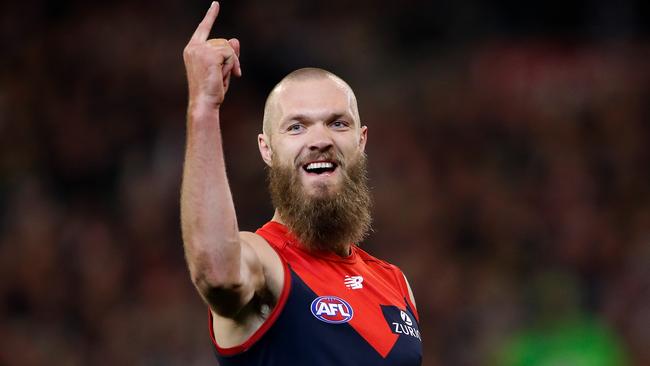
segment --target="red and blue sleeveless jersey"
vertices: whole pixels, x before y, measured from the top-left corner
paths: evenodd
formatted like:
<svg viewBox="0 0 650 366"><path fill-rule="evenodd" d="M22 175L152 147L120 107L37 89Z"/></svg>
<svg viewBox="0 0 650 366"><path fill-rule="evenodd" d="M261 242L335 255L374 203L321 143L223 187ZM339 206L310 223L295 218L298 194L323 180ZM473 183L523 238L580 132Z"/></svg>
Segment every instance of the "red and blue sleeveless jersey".
<svg viewBox="0 0 650 366"><path fill-rule="evenodd" d="M210 333L220 366L259 365L306 365L315 366L338 365L343 366L420 365L422 357L421 336L418 323L418 314L410 299L406 282L402 273L397 267L374 257L354 245L349 256L343 258L332 253L307 251L282 224L271 221L257 231L278 253L284 265L284 286L277 303L263 325L247 340L240 346L222 349L215 341L210 318Z"/></svg>

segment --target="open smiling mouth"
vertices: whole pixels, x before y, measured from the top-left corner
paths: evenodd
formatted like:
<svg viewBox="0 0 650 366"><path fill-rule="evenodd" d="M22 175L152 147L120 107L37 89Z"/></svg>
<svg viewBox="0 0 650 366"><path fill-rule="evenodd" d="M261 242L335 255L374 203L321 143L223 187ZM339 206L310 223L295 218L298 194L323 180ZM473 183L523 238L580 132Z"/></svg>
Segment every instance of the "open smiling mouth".
<svg viewBox="0 0 650 366"><path fill-rule="evenodd" d="M303 170L309 174L318 175L331 173L335 171L338 165L336 163L325 161L319 162L313 162L303 165Z"/></svg>

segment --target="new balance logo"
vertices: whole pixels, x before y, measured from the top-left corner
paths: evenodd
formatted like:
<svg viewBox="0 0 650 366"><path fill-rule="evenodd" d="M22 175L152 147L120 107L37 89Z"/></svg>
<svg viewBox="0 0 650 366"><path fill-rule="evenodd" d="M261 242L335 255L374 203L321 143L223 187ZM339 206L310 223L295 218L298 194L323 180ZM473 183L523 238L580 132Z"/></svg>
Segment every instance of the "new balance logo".
<svg viewBox="0 0 650 366"><path fill-rule="evenodd" d="M361 276L350 276L346 275L344 281L344 283L347 288L354 289L359 289L363 288L363 277Z"/></svg>

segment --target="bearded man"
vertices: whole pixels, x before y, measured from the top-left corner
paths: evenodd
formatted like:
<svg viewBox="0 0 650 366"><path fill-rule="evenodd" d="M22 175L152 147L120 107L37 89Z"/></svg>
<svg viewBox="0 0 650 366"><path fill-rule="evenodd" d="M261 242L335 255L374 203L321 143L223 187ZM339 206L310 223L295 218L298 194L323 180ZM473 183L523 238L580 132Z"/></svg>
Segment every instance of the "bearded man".
<svg viewBox="0 0 650 366"><path fill-rule="evenodd" d="M264 111L263 132L257 137L261 157L269 168L270 193L276 211L271 221L253 233L239 230L225 169L220 130L220 110L232 76L242 76L239 60L240 43L235 39L207 39L219 9L218 3L213 3L183 52L189 88L186 150L181 201L181 220L186 257L193 283L209 308L209 329L220 365L419 365L421 361L421 341L414 299L406 279L397 267L373 257L356 246L370 228L370 197L367 186L365 152L368 128L361 125L355 94L342 79L322 69L308 68L294 71L278 83L268 96Z"/></svg>

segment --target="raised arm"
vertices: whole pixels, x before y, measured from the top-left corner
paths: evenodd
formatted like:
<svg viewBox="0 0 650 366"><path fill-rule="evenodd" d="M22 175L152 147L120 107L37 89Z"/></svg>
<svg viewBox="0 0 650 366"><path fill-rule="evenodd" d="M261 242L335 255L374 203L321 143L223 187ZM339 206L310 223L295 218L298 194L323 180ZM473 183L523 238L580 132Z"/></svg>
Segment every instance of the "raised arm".
<svg viewBox="0 0 650 366"><path fill-rule="evenodd" d="M181 196L181 223L185 253L192 280L201 295L215 313L227 318L234 318L264 284L263 267L255 251L239 232L232 198L226 175L220 128L220 110L232 75L241 76L239 60L239 41L235 39L207 39L219 11L219 4L213 2L205 17L196 30L183 52L189 88L189 101L187 115L187 137Z"/></svg>

